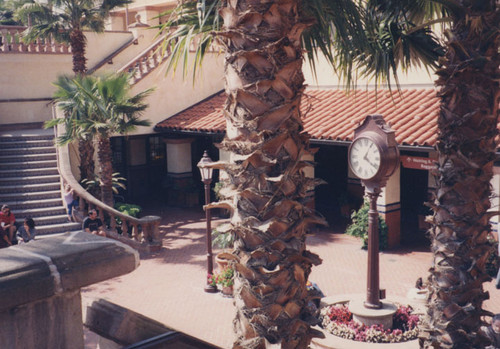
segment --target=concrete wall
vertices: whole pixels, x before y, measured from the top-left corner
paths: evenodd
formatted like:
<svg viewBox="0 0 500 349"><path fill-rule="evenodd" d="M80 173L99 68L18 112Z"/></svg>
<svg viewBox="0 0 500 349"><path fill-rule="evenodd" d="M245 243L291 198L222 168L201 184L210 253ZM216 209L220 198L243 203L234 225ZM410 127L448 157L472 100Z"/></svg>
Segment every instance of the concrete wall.
<svg viewBox="0 0 500 349"><path fill-rule="evenodd" d="M132 134L142 134L153 133L153 127L159 122L173 115L206 98L223 89L223 56L215 54L208 54L203 64L203 72L197 76L195 82L193 83L191 70L185 78L182 77L182 67L175 73L171 72L166 76L166 64L163 64L144 79L137 83L133 88L133 93L138 93L148 88L153 87L157 88L148 99L149 107L144 114L144 118L149 119L152 123L150 127L142 127Z"/></svg>
<svg viewBox="0 0 500 349"><path fill-rule="evenodd" d="M307 83L310 87L321 86L329 86L337 88L344 88L345 82L338 78L331 66L327 61L322 54L318 54L318 59L316 63L316 75L314 75L311 65L308 63L307 58L304 62L303 71ZM400 84L407 88L412 87L428 87L434 85L434 81L437 77L434 75L429 74L423 69L419 70L415 69L407 72L398 71L398 76ZM374 85L374 81L369 81L366 79L357 79L357 88L362 89ZM394 81L390 81L394 88L396 88Z"/></svg>
<svg viewBox="0 0 500 349"><path fill-rule="evenodd" d="M60 74L72 74L72 55L14 54L0 54L0 64L2 71L0 78L0 124L7 124L41 122L51 119L51 107L48 103L55 90L52 84ZM152 121L152 126L138 130L136 134L153 133L153 128L155 124L201 100L215 93L223 88L223 72L222 55L209 54L203 66L204 73L198 75L194 84L191 73L184 78L181 71L167 75L165 71L166 65L162 65L133 87L133 93L138 93L150 87L156 87L156 91L148 99L150 106L143 116ZM130 40L137 36L139 44L130 46L117 57L113 59L113 64L107 64L97 71L103 73L116 71L149 47L157 31L143 28L139 28L130 32L108 32L104 34L87 33L88 43L87 55L89 69Z"/></svg>
<svg viewBox="0 0 500 349"><path fill-rule="evenodd" d="M51 118L51 107L48 103L56 88L52 84L60 74L72 75L72 54L35 54L1 53L0 58L0 65L1 69L0 80L0 124L14 124L19 123L42 122ZM86 33L88 42L87 51L88 62L86 66L91 67L134 37L131 32L111 32L102 34Z"/></svg>

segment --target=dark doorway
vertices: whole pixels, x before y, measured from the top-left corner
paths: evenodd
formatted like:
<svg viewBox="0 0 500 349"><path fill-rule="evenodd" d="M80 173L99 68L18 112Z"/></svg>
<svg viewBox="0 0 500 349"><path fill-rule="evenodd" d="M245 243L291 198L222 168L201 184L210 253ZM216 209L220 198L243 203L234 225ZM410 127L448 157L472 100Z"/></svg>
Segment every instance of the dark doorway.
<svg viewBox="0 0 500 349"><path fill-rule="evenodd" d="M428 246L430 242L426 235L426 227L423 218L430 213L429 208L423 204L427 201L428 189L428 171L424 170L401 167L401 176L400 180L401 186L401 244L407 246Z"/></svg>
<svg viewBox="0 0 500 349"><path fill-rule="evenodd" d="M347 152L348 148L343 146L329 146L321 145L315 156L316 167L315 168L315 177L323 180L328 183L315 188L315 202L316 210L326 218L330 226L339 229L344 229L346 223L345 218L341 214L341 206L348 199L347 184L348 167L347 158Z"/></svg>

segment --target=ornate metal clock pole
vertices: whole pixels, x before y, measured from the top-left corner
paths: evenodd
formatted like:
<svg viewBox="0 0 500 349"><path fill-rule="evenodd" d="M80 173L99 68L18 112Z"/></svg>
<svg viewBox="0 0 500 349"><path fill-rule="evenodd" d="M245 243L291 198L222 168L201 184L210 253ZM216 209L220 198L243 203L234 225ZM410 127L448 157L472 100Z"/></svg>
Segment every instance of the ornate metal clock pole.
<svg viewBox="0 0 500 349"><path fill-rule="evenodd" d="M381 308L380 298L379 273L379 234L378 219L377 200L380 193L380 189L376 187L373 192L368 191L367 194L370 202L368 224L368 258L367 281L367 297L365 303L364 302L365 307L375 309Z"/></svg>
<svg viewBox="0 0 500 349"><path fill-rule="evenodd" d="M382 189L399 164L399 152L395 138L395 132L385 122L381 115L368 115L360 126L354 132L354 138L349 150L349 165L353 173L360 178L370 202L368 236L368 261L367 284L367 298L363 305L367 308L376 309L381 309L379 279L379 241L377 199Z"/></svg>

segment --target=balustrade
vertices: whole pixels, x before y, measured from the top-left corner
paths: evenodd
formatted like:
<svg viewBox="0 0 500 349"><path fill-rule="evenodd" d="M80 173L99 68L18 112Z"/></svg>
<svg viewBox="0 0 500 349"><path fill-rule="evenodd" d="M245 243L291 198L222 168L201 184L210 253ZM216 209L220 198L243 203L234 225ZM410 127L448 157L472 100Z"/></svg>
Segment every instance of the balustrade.
<svg viewBox="0 0 500 349"><path fill-rule="evenodd" d="M23 33L27 28L23 26L4 26L0 25L0 53L16 53L49 54L67 54L71 53L69 46L57 42L52 38L40 38L29 44L26 44L22 41Z"/></svg>
<svg viewBox="0 0 500 349"><path fill-rule="evenodd" d="M162 54L160 52L162 43L164 39L164 35L157 40L139 56L135 58L119 70L119 72L125 71L130 73L134 71L132 85L140 81L164 61L168 56L169 52Z"/></svg>
<svg viewBox="0 0 500 349"><path fill-rule="evenodd" d="M64 182L70 185L79 198L79 207L76 213L76 218L81 221L86 217L89 209L96 209L99 213L99 218L106 224L106 236L118 240L138 250L147 251L157 251L161 249L162 243L159 234L159 226L161 217L155 216L147 216L140 218L136 218L123 213L105 204L93 196L84 189L74 177L72 173L68 146L57 147L58 165L60 174ZM61 135L64 131L64 125L58 125L56 129L56 134ZM55 113L62 112L54 107Z"/></svg>

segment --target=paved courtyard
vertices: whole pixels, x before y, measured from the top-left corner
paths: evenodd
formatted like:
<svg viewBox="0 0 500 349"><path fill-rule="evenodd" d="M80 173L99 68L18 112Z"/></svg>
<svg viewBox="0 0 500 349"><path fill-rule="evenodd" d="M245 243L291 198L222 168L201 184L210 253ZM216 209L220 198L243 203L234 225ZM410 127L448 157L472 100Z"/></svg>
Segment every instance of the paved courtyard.
<svg viewBox="0 0 500 349"><path fill-rule="evenodd" d="M97 298L103 298L161 322L169 327L214 344L222 348L231 348L233 337L232 323L234 312L232 299L224 297L220 294L210 294L203 291L206 278L206 250L204 213L199 209L182 209L160 206L156 210L144 213L162 215L161 232L164 248L160 252L141 256L141 265L130 274L93 285L82 290L82 297L84 302ZM310 279L318 284L326 296L333 296L345 294L366 294L366 275L367 253L360 248L361 244L359 240L331 229L321 229L307 240L309 249L323 258L323 263L313 269ZM431 254L427 249L411 250L403 248L380 253L380 287L386 289L388 299L395 298L404 298L419 276L426 279L431 260ZM500 292L495 289L494 282L486 284L491 299L485 303L485 308L493 312L500 312ZM92 334L86 333L86 349L97 348L96 340ZM223 221L215 218L213 226Z"/></svg>

